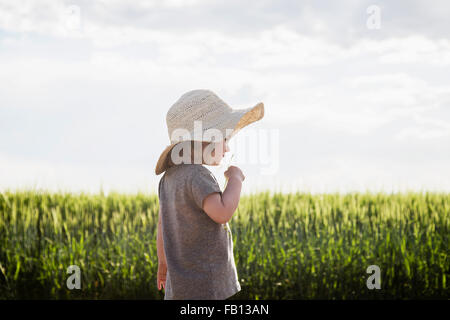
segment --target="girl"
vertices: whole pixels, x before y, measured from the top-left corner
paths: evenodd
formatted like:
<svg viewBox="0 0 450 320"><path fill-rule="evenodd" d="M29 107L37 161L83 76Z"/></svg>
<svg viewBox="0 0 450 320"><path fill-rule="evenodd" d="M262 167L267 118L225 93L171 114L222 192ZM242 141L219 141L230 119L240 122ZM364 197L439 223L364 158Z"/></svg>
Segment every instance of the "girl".
<svg viewBox="0 0 450 320"><path fill-rule="evenodd" d="M228 140L241 129L253 122L260 120L264 115L264 106L262 102L249 109L232 109L210 90L194 90L186 93L169 109L166 118L171 143L160 156L155 171L157 175L165 171L159 183L158 193L160 206L157 235L158 268L157 287L165 290L165 300L182 299L227 299L241 290L234 260L232 235L228 223L239 204L241 189L245 176L237 166L230 166L224 174L228 180L226 189L222 192L213 174L204 165L218 165L223 157L225 152L229 151ZM176 134L180 128L191 135L184 136L182 140L176 140ZM210 136L209 130L215 130L214 142ZM202 128L196 127L199 120Z"/></svg>

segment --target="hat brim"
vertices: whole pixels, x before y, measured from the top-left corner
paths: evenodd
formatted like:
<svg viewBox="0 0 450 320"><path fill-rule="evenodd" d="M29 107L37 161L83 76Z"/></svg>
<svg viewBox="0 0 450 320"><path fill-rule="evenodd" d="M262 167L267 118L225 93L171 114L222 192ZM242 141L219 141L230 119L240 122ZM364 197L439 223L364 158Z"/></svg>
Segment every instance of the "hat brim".
<svg viewBox="0 0 450 320"><path fill-rule="evenodd" d="M221 130L222 132L226 134L226 130L232 129L226 136L227 140L231 139L235 134L243 128L254 122L258 121L264 117L264 104L261 102L250 108L242 109L234 109L230 112L225 114L221 122L217 125L217 129ZM168 166L168 156L173 148L182 141L179 141L166 147L159 157L155 170L155 174L158 175L162 173L167 170Z"/></svg>
<svg viewBox="0 0 450 320"><path fill-rule="evenodd" d="M229 135L227 135L227 140L231 139L235 134L248 125L261 119L264 117L264 104L261 102L250 108L242 109L235 109L230 112L232 113L227 114L227 120L222 124L217 127L223 130L229 129L233 129Z"/></svg>

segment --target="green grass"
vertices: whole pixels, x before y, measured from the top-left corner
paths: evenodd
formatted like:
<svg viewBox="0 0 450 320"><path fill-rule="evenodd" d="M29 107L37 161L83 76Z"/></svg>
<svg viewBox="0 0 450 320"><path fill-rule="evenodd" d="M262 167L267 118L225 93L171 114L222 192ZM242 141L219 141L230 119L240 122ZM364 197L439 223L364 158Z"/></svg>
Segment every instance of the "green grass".
<svg viewBox="0 0 450 320"><path fill-rule="evenodd" d="M263 192L242 197L237 211L230 222L234 244L234 253L242 290L231 299L449 299L448 279L450 275L449 244L450 193L406 193L400 194L366 193L313 195L300 193L284 195L279 193ZM30 191L8 192L0 193L0 299L163 299L163 292L156 289L157 256L156 251L156 232L158 208L158 195L112 193L107 196L100 194L95 195ZM381 270L381 290L369 290L366 285L368 265L378 265ZM74 264L81 268L81 290L67 290L67 267Z"/></svg>

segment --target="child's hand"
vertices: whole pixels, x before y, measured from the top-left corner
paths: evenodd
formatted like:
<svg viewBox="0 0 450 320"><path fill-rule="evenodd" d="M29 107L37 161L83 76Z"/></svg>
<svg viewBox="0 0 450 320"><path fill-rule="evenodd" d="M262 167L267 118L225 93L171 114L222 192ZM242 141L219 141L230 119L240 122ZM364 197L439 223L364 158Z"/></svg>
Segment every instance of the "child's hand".
<svg viewBox="0 0 450 320"><path fill-rule="evenodd" d="M165 289L166 277L167 269L167 265L163 263L158 263L157 280L157 286L158 290L162 290L160 289L163 288Z"/></svg>
<svg viewBox="0 0 450 320"><path fill-rule="evenodd" d="M234 176L238 177L241 181L242 183L245 179L245 177L240 168L237 167L232 165L224 172L224 176L225 176L227 180Z"/></svg>

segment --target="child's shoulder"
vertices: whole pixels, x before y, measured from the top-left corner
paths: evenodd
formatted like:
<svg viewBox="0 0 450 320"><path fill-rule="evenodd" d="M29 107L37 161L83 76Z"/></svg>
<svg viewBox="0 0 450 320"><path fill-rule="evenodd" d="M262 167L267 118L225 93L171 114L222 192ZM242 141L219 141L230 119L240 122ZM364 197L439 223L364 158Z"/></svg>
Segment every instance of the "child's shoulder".
<svg viewBox="0 0 450 320"><path fill-rule="evenodd" d="M204 175L213 176L212 172L207 168L204 166L200 164L181 164L169 168L165 173L162 178L170 178L178 180L185 178L189 179L198 175Z"/></svg>
<svg viewBox="0 0 450 320"><path fill-rule="evenodd" d="M209 183L213 182L217 183L216 177L214 175L209 169L201 164L183 164L179 169L177 176L177 180L183 180L187 183Z"/></svg>
<svg viewBox="0 0 450 320"><path fill-rule="evenodd" d="M166 172L166 173L170 174L173 172L204 172L211 173L209 172L211 171L201 164L186 164L182 163L184 164L176 165L174 166L169 168Z"/></svg>
<svg viewBox="0 0 450 320"><path fill-rule="evenodd" d="M172 194L176 194L178 192L191 192L201 190L215 190L219 193L220 188L215 176L209 169L200 164L181 164L176 168L172 167L167 170L161 179L160 184L160 193L164 192L161 185L164 185L164 188Z"/></svg>

